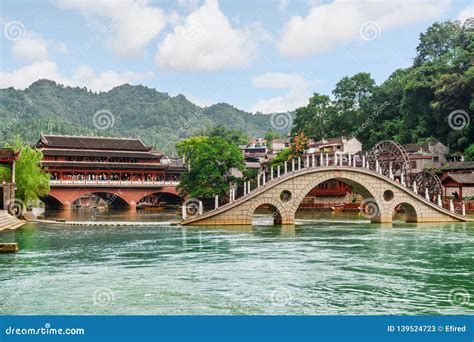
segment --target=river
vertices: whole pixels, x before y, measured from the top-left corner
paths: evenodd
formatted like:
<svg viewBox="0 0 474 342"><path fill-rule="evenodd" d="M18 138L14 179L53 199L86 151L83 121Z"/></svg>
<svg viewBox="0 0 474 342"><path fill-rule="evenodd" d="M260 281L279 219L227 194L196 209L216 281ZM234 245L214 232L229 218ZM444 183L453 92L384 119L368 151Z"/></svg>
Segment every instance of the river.
<svg viewBox="0 0 474 342"><path fill-rule="evenodd" d="M100 214L100 220L127 220L158 221L156 226L98 226L92 223L86 226L66 226L58 224L28 224L17 230L0 233L0 242L19 242L20 250L17 254L0 254L0 314L128 314L132 315L155 314L255 315L260 314L333 315L406 314L474 314L474 223L436 224L413 224L399 223L392 225L371 224L356 214L333 214L301 215L294 227L270 227L266 216L257 216L252 227L183 227L166 224L177 217L175 213L151 212L134 213L117 211ZM89 211L76 211L71 218L83 220L91 216ZM48 218L65 217L62 213L48 212Z"/></svg>

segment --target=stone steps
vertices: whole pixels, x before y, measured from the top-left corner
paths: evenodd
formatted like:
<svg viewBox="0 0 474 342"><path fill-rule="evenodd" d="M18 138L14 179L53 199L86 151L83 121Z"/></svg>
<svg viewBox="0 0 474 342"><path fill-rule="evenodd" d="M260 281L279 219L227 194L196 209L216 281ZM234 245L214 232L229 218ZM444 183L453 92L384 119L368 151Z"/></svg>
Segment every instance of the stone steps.
<svg viewBox="0 0 474 342"><path fill-rule="evenodd" d="M26 223L25 221L17 219L17 218L9 214L5 211L0 211L0 231L10 229L14 229L19 227Z"/></svg>

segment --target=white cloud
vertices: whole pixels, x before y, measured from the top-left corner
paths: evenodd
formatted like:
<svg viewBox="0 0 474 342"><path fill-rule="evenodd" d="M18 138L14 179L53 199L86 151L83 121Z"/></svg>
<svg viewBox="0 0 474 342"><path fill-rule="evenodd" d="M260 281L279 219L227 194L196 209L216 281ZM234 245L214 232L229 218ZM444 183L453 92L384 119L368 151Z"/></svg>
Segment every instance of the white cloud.
<svg viewBox="0 0 474 342"><path fill-rule="evenodd" d="M252 83L254 87L261 88L306 88L310 86L311 82L306 79L300 75L295 73L285 73L273 72L269 72L264 74L256 76L252 78Z"/></svg>
<svg viewBox="0 0 474 342"><path fill-rule="evenodd" d="M461 22L464 22L466 20L470 18L474 18L474 4L471 4L471 5L465 8L459 13L458 18Z"/></svg>
<svg viewBox="0 0 474 342"><path fill-rule="evenodd" d="M256 54L258 42L264 39L268 36L258 23L242 29L232 27L228 19L220 10L217 0L207 0L203 5L187 16L181 24L174 27L173 32L169 33L159 45L156 60L157 66L178 70L214 70L243 67L249 64Z"/></svg>
<svg viewBox="0 0 474 342"><path fill-rule="evenodd" d="M42 61L48 59L49 57L47 42L41 38L34 38L30 36L27 36L14 42L11 51L13 56L20 59L31 62L32 61Z"/></svg>
<svg viewBox="0 0 474 342"><path fill-rule="evenodd" d="M279 52L288 57L303 57L342 46L351 41L365 39L364 34L361 30L365 23L371 22L376 34L382 34L386 30L411 24L416 22L432 20L438 17L450 7L450 0L443 0L437 1L427 0L411 1L407 0L391 1L379 1L363 0L358 2L341 0L335 0L334 2L314 5L306 17L292 16L285 25L278 43Z"/></svg>
<svg viewBox="0 0 474 342"><path fill-rule="evenodd" d="M45 79L52 80L64 85L86 87L94 91L107 91L117 86L127 83L135 83L139 81L148 79L152 77L154 73L139 73L127 71L123 72L116 72L111 70L105 71L98 75L88 66L81 66L77 68L72 78L65 77L59 73L57 65L54 61L48 60L40 62L35 62L31 64L12 71L0 71L0 88L13 87L17 89L25 89L32 83L40 79Z"/></svg>
<svg viewBox="0 0 474 342"><path fill-rule="evenodd" d="M140 73L128 71L122 72L117 72L110 70L103 72L99 75L96 75L91 67L84 65L77 68L73 77L73 84L84 86L94 91L107 91L117 86L127 83L134 83L138 81L149 79L154 76L152 72Z"/></svg>
<svg viewBox="0 0 474 342"><path fill-rule="evenodd" d="M33 31L26 31L23 26L23 30L17 38L12 40L11 52L13 57L29 62L33 62L44 61L50 59L50 52L57 52L65 54L69 52L66 43L44 38L41 34ZM4 30L8 22L8 21L2 18L2 25ZM17 28L22 29L18 25Z"/></svg>
<svg viewBox="0 0 474 342"><path fill-rule="evenodd" d="M311 96L311 92L307 89L295 88L297 89L291 89L289 93L285 95L272 98L268 99L260 99L251 109L252 112L259 112L268 114L273 113L291 111L299 107L305 106L308 102L308 100Z"/></svg>
<svg viewBox="0 0 474 342"><path fill-rule="evenodd" d="M253 87L260 88L289 89L288 94L267 99L259 99L255 105L251 109L252 112L270 113L291 111L299 107L304 106L308 103L308 99L311 97L312 93L310 89L311 86L320 82L308 80L300 75L293 73L284 73L270 72L256 76L252 80Z"/></svg>
<svg viewBox="0 0 474 342"><path fill-rule="evenodd" d="M65 85L72 85L70 80L62 76L58 73L58 69L56 63L48 60L49 61L36 62L12 71L0 71L0 88L13 87L17 89L23 89L27 87L32 83L40 79L49 79Z"/></svg>
<svg viewBox="0 0 474 342"><path fill-rule="evenodd" d="M95 14L109 19L113 36L106 44L116 53L121 56L131 57L143 55L144 49L149 42L156 38L166 25L166 18L162 9L151 6L147 0L136 1L130 0L115 1L111 0L97 1L67 0L58 0L59 5L63 8L77 10L86 15Z"/></svg>

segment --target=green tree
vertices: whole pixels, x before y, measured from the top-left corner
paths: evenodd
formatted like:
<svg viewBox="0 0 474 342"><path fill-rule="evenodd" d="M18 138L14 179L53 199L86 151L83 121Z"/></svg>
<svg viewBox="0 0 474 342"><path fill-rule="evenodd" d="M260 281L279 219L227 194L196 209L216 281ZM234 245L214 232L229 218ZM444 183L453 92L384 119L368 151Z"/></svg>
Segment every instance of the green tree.
<svg viewBox="0 0 474 342"><path fill-rule="evenodd" d="M21 153L19 159L15 165L15 179L17 190L15 196L20 199L26 204L29 202L40 199L48 194L50 190L49 181L50 181L50 177L46 170L41 167L40 162L43 157L41 152L22 142L20 138L16 138L6 145Z"/></svg>
<svg viewBox="0 0 474 342"><path fill-rule="evenodd" d="M203 135L211 137L220 137L227 141L229 144L233 144L237 146L247 144L249 139L247 135L236 129L228 129L221 125L216 125L206 133L206 131Z"/></svg>
<svg viewBox="0 0 474 342"><path fill-rule="evenodd" d="M185 156L190 167L190 170L182 175L178 189L182 195L207 199L217 195L224 195L229 188L229 182L236 181L235 177L231 176L230 172L232 168L242 171L245 169L243 154L237 146L228 142L223 137L207 137L199 136L186 139L177 143L176 148L180 156Z"/></svg>
<svg viewBox="0 0 474 342"><path fill-rule="evenodd" d="M294 136L302 132L307 136L316 140L319 140L325 136L331 135L334 132L330 131L334 125L333 122L336 118L335 109L328 96L315 93L310 99L308 105L297 109L291 134Z"/></svg>
<svg viewBox="0 0 474 342"><path fill-rule="evenodd" d="M467 161L474 161L474 144L471 144L464 152L464 159Z"/></svg>
<svg viewBox="0 0 474 342"><path fill-rule="evenodd" d="M450 114L457 110L465 111L469 117L474 111L474 31L471 25L448 21L443 23L435 23L420 35L420 39L413 65L405 69L398 69L378 87L368 73L361 73L340 79L333 90L334 100L322 94L314 94L307 106L297 109L292 136L302 132L311 138L318 140L323 137L344 135L348 136L355 135L363 144L364 148L369 148L378 141L386 139L396 140L401 143L413 143L429 138L434 138L449 146L452 152L463 151L474 139L474 124L454 128L449 123Z"/></svg>
<svg viewBox="0 0 474 342"><path fill-rule="evenodd" d="M273 128L269 128L264 137L267 143L267 147L270 148L272 148L272 140L278 137L278 134L275 133L272 129Z"/></svg>

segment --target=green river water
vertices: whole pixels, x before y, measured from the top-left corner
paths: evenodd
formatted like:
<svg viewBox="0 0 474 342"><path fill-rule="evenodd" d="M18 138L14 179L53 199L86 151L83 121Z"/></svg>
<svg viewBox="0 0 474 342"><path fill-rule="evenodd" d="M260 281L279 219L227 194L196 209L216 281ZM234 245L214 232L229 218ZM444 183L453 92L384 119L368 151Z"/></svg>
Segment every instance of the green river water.
<svg viewBox="0 0 474 342"><path fill-rule="evenodd" d="M58 224L28 224L17 230L0 233L0 242L19 242L20 250L17 254L0 254L0 314L116 314L149 315L187 314L246 315L267 314L326 315L413 314L417 315L474 314L474 223L440 224L406 224L382 225L369 223L356 214L342 215L329 214L300 216L295 226L271 227L266 216L257 216L252 227L187 227L173 226L166 222L176 219L175 213L152 212L133 214L118 211L101 215L100 220L122 220L157 221L156 225L128 226L66 226ZM86 219L91 212L77 211L69 219ZM46 213L50 217L62 217L60 213Z"/></svg>

